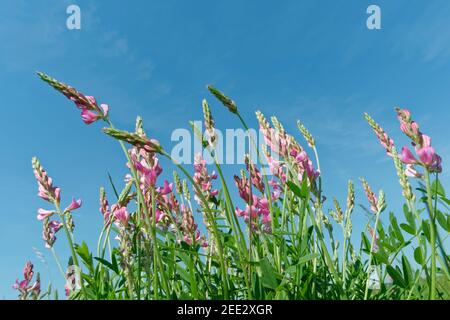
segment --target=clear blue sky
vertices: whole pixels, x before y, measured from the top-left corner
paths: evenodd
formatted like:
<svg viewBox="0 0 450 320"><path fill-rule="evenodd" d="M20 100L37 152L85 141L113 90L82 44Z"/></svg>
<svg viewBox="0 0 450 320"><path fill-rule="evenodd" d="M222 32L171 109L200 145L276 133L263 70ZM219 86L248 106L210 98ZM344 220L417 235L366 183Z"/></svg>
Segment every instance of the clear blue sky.
<svg viewBox="0 0 450 320"><path fill-rule="evenodd" d="M208 94L204 85L213 83L235 99L244 117L255 126L254 111L259 108L268 116L276 114L290 132L296 134L295 119L301 119L316 137L321 158L326 194L344 200L347 179L357 181L357 203L365 203L357 178L364 175L376 191L382 187L386 192L390 210L399 210L401 193L393 167L362 117L364 111L371 113L395 139L399 146L408 142L399 132L393 108L399 106L410 108L423 130L432 137L435 148L444 159L442 181L449 187L450 148L448 124L450 117L450 3L446 1L323 1L312 0L306 1L203 1L37 1L3 0L0 4L0 66L1 118L0 197L1 201L0 244L0 298L15 298L12 284L19 275L26 260L31 259L42 274L44 287L49 281L49 271L35 256L32 246L42 251L50 265L51 279L62 288L50 252L43 247L41 224L36 219L36 208L47 205L38 198L30 161L36 154L62 191L63 201L69 202L72 196L81 197L85 203L75 214L76 239L85 239L93 247L101 227L101 219L98 209L98 188L102 185L108 186L107 171L119 182L125 173L124 158L117 144L99 131L101 124L83 125L75 106L39 80L33 72L43 71L110 105L111 115L117 127L132 129L137 114L142 115L148 133L170 147L170 133L174 128L187 127L188 120L201 119L201 101L205 96L210 102L218 128L238 127L236 120ZM378 4L382 11L382 30L370 31L366 28L366 9L369 4ZM82 30L66 29L66 7L71 3L79 4L82 14ZM359 208L354 214L355 231L360 232L366 217ZM229 167L227 173L238 172L239 167ZM65 257L60 241L55 247Z"/></svg>

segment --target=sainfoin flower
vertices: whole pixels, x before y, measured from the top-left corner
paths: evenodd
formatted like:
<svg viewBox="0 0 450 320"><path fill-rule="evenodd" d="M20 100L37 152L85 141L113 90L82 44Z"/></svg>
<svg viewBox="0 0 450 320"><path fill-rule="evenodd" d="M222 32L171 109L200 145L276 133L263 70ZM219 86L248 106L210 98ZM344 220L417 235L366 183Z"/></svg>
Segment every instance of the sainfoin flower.
<svg viewBox="0 0 450 320"><path fill-rule="evenodd" d="M249 180L243 171L241 173L241 177L234 175L235 184L238 189L240 197L246 202L246 206L244 210L237 207L236 206L235 213L238 217L243 217L245 222L249 225L251 229L255 231L262 230L267 233L271 232L271 217L269 209L269 204L264 194L260 196L255 195L253 191L260 191L262 194L265 189L259 171L254 164L250 164L249 159L246 159L247 163L247 169L252 176ZM255 190L251 190L250 182L257 188ZM262 223L262 228L258 225Z"/></svg>
<svg viewBox="0 0 450 320"><path fill-rule="evenodd" d="M99 203L100 201L100 206L99 210L102 215L104 219L104 223L105 225L109 224L110 220L111 214L108 201L106 197L106 194L104 189L103 186L100 190L100 198Z"/></svg>
<svg viewBox="0 0 450 320"><path fill-rule="evenodd" d="M41 221L45 219L50 218L54 213L55 215L55 211L50 210L46 210L41 208L37 210L39 211L38 212L37 219Z"/></svg>
<svg viewBox="0 0 450 320"><path fill-rule="evenodd" d="M182 218L180 228L181 232L182 230L183 237L182 241L186 242L189 246L195 243L203 247L207 247L208 245L207 241L206 241L204 236L201 236L200 232L197 228L197 224L194 222L194 218L191 210L189 206L185 205L181 205Z"/></svg>
<svg viewBox="0 0 450 320"><path fill-rule="evenodd" d="M130 217L126 207L120 207L117 205L113 205L112 208L112 213L116 221L116 224L119 226L127 227L128 226L128 222Z"/></svg>
<svg viewBox="0 0 450 320"><path fill-rule="evenodd" d="M34 266L29 260L25 265L23 271L23 275L24 279L20 281L17 278L12 287L19 291L19 299L24 300L28 299L30 294L32 298L37 299L40 293L40 277L38 272L36 280L31 286L31 282L34 274L33 270Z"/></svg>
<svg viewBox="0 0 450 320"><path fill-rule="evenodd" d="M53 179L48 176L46 171L42 167L39 161L36 157L32 157L32 165L35 177L38 183L38 196L47 201L53 203L58 203L59 205L60 199L60 188L53 186Z"/></svg>
<svg viewBox="0 0 450 320"><path fill-rule="evenodd" d="M379 124L375 122L375 120L371 118L369 114L366 113L364 114L365 118L375 133L382 146L383 146L386 151L387 155L392 156L392 149L394 146L394 140L390 138L384 130Z"/></svg>
<svg viewBox="0 0 450 320"><path fill-rule="evenodd" d="M271 127L269 123L261 112L257 110L256 115L259 125L259 129L263 134L264 140L266 144L271 150L273 152L282 157L287 158L289 155L289 151L290 138L286 133L281 127L277 128Z"/></svg>
<svg viewBox="0 0 450 320"><path fill-rule="evenodd" d="M377 214L378 210L378 199L374 192L372 190L370 186L367 181L363 178L361 178L361 181L363 185L363 188L367 198L370 205L370 210L375 214Z"/></svg>
<svg viewBox="0 0 450 320"><path fill-rule="evenodd" d="M64 212L68 212L78 209L80 206L81 208L82 201L81 199L75 200L73 197L71 204L66 208L65 208Z"/></svg>
<svg viewBox="0 0 450 320"><path fill-rule="evenodd" d="M236 207L235 212L238 217L244 217L244 221L249 224L252 230L256 231L260 230L259 223L260 221L262 224L262 230L267 233L271 232L271 217L268 204L268 200L264 197L259 197L253 194L252 199L252 204L246 204L245 210L242 210Z"/></svg>
<svg viewBox="0 0 450 320"><path fill-rule="evenodd" d="M50 221L46 218L43 223L42 239L45 241L45 245L48 249L52 248L57 238L56 238L55 234L61 229L63 225L59 222L54 220Z"/></svg>
<svg viewBox="0 0 450 320"><path fill-rule="evenodd" d="M419 125L411 119L411 113L406 109L397 108L396 110L400 124L401 129L412 141L411 143L415 150L416 156L410 151L408 147L404 146L399 155L400 160L407 165L406 174L410 176L418 177L422 176L417 171L414 166L418 165L423 167L430 172L436 172L440 173L442 170L442 165L441 167L442 159L431 145L431 138L427 135L423 134L419 129Z"/></svg>
<svg viewBox="0 0 450 320"><path fill-rule="evenodd" d="M106 119L108 115L109 107L107 104L102 104L98 105L96 100L93 96L89 96L85 95L73 88L57 80L50 77L44 73L38 72L38 76L44 81L51 85L55 89L63 94L70 100L74 102L77 108L81 110L81 118L85 124L90 124L98 120L102 119Z"/></svg>
<svg viewBox="0 0 450 320"><path fill-rule="evenodd" d="M214 197L218 194L218 189L213 189L212 184L213 180L217 179L217 176L215 172L209 174L206 166L206 162L200 153L197 153L194 158L194 174L193 179L195 183L199 188L203 196L207 201ZM202 201L199 191L195 188L195 199L202 207L208 205Z"/></svg>

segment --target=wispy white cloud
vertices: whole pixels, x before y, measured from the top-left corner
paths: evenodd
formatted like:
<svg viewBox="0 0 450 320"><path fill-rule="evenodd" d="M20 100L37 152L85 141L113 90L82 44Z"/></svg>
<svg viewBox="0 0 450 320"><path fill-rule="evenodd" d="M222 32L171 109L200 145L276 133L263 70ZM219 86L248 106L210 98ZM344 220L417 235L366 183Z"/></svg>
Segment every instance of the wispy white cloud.
<svg viewBox="0 0 450 320"><path fill-rule="evenodd" d="M425 6L418 6L422 9L421 11L409 12L414 15L406 22L402 19L395 26L390 34L390 40L392 44L392 50L403 55L406 59L411 60L418 58L423 62L435 62L438 64L445 63L450 56L450 21L448 18L450 15L450 7L438 2L429 3ZM401 15L406 14L400 10L396 14Z"/></svg>

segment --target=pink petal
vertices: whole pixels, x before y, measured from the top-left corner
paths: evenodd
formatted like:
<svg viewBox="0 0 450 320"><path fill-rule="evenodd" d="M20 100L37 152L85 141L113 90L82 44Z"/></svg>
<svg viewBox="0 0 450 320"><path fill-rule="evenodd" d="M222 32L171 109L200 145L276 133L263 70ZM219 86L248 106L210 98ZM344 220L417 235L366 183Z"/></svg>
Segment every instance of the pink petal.
<svg viewBox="0 0 450 320"><path fill-rule="evenodd" d="M424 147L418 150L417 153L419 157L421 162L428 166L429 166L434 162L435 158L435 151L433 147L429 146L430 147Z"/></svg>
<svg viewBox="0 0 450 320"><path fill-rule="evenodd" d="M54 211L48 210L46 210L41 208L37 210L39 211L38 212L37 218L40 222L41 221L45 219L48 218L54 214Z"/></svg>
<svg viewBox="0 0 450 320"><path fill-rule="evenodd" d="M399 156L400 159L403 163L408 164L413 164L417 163L417 161L413 154L411 152L407 147L403 147L400 155Z"/></svg>

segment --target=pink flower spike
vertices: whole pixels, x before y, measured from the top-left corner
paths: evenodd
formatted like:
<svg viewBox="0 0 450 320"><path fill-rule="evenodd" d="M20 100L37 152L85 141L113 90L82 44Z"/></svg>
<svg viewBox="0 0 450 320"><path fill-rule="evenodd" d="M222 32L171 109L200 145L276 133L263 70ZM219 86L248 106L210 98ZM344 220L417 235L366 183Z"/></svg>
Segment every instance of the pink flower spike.
<svg viewBox="0 0 450 320"><path fill-rule="evenodd" d="M399 156L400 159L403 163L408 164L413 164L417 163L417 161L413 154L411 152L407 147L403 147Z"/></svg>
<svg viewBox="0 0 450 320"><path fill-rule="evenodd" d="M41 221L52 216L55 212L50 210L46 210L41 208L39 210L38 208L38 213L37 218L40 222Z"/></svg>
<svg viewBox="0 0 450 320"><path fill-rule="evenodd" d="M71 204L63 211L65 212L75 210L82 206L82 201L81 199L75 200L73 197Z"/></svg>
<svg viewBox="0 0 450 320"><path fill-rule="evenodd" d="M33 270L33 264L29 260L25 265L24 270L23 268L24 279L30 282L32 278L34 273Z"/></svg>

